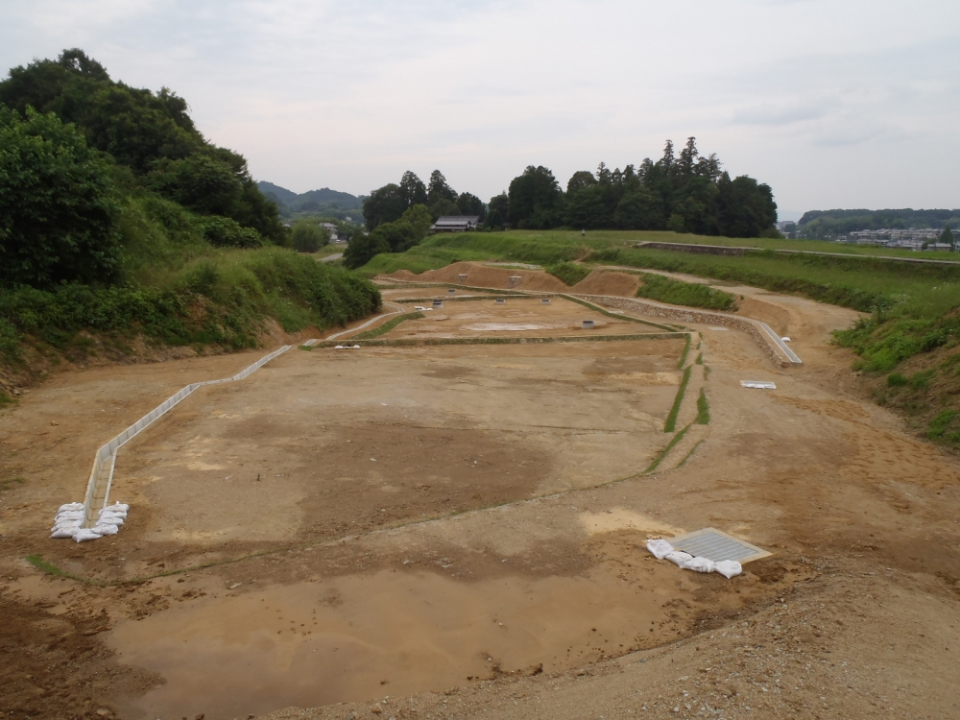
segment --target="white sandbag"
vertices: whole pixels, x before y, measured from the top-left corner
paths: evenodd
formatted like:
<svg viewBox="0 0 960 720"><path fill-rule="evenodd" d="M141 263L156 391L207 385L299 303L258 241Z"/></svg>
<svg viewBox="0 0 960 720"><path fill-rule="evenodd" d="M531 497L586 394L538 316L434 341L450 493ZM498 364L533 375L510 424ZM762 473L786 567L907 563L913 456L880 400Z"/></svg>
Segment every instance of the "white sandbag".
<svg viewBox="0 0 960 720"><path fill-rule="evenodd" d="M121 503L118 501L112 505L106 506L102 511L109 511L122 512L126 514L129 510L130 506L126 503Z"/></svg>
<svg viewBox="0 0 960 720"><path fill-rule="evenodd" d="M659 561L672 552L675 552L673 547L667 540L656 538L658 539L648 539L646 546L649 552L655 556Z"/></svg>
<svg viewBox="0 0 960 720"><path fill-rule="evenodd" d="M118 533L119 529L118 525L114 524L104 523L100 522L95 526L94 530L104 536L109 535L114 535Z"/></svg>
<svg viewBox="0 0 960 720"><path fill-rule="evenodd" d="M702 557L694 557L681 566L684 570L691 570L696 572L707 573L714 572L716 568L716 564L710 559Z"/></svg>
<svg viewBox="0 0 960 720"><path fill-rule="evenodd" d="M50 532L56 532L59 530L71 530L75 532L80 529L80 526L84 524L80 522L69 522L67 523L58 523L51 528L50 527ZM73 535L69 536L73 538Z"/></svg>
<svg viewBox="0 0 960 720"><path fill-rule="evenodd" d="M84 517L84 512L81 510L78 511L70 510L68 511L62 511L57 513L56 517L57 521L64 520L82 520Z"/></svg>
<svg viewBox="0 0 960 720"><path fill-rule="evenodd" d="M726 560L715 563L715 571L729 579L742 573L742 567L739 562L731 560Z"/></svg>
<svg viewBox="0 0 960 720"><path fill-rule="evenodd" d="M50 537L56 539L73 538L78 531L80 527L65 527L61 528L55 527L51 533Z"/></svg>
<svg viewBox="0 0 960 720"><path fill-rule="evenodd" d="M57 513L61 512L70 511L83 510L84 508L83 504L75 502L73 503L68 503L60 506Z"/></svg>
<svg viewBox="0 0 960 720"><path fill-rule="evenodd" d="M692 555L685 552L675 550L665 556L665 559L683 568L686 562L692 560Z"/></svg>
<svg viewBox="0 0 960 720"><path fill-rule="evenodd" d="M98 521L98 524L109 524L121 526L125 523L125 516L113 514L114 513L107 513L101 515Z"/></svg>
<svg viewBox="0 0 960 720"><path fill-rule="evenodd" d="M74 540L78 543L101 538L101 533L94 529L78 529L73 537Z"/></svg>

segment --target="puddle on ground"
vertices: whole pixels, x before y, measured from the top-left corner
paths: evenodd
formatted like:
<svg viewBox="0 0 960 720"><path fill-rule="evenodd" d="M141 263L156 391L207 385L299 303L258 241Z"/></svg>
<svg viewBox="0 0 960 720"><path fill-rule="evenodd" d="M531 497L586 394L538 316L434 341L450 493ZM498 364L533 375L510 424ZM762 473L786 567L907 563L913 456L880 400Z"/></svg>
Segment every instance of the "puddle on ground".
<svg viewBox="0 0 960 720"><path fill-rule="evenodd" d="M458 582L434 574L392 571L284 586L277 585L236 595L195 599L137 621L122 621L110 634L108 643L119 653L118 661L160 673L166 681L122 710L122 717L170 720L202 714L209 720L244 717L290 706L306 707L434 691L493 677L497 672L533 672L541 664L544 672L581 665L605 655L620 655L633 645L659 639L660 626L675 609L663 604L678 593L675 582L666 582L652 565L642 584L599 571L584 577L529 578L508 576L471 583Z"/></svg>

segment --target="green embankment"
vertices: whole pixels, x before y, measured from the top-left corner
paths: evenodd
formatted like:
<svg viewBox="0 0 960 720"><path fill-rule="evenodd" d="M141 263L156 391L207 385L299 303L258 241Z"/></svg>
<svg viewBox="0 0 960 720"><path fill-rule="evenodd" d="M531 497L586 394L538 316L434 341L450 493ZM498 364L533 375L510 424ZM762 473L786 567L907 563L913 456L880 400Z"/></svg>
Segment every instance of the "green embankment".
<svg viewBox="0 0 960 720"><path fill-rule="evenodd" d="M545 267L546 272L558 278L568 286L575 285L587 277L590 273L592 268L569 262L564 262Z"/></svg>
<svg viewBox="0 0 960 720"><path fill-rule="evenodd" d="M379 292L368 280L290 250L272 246L251 249L217 248L205 241L193 215L173 204L149 198L130 200L123 209L119 224L123 246L122 279L113 286L65 284L48 291L22 286L0 292L0 360L14 367L24 362L24 343L52 357L58 351L87 354L95 345L86 333L96 333L120 355L130 351L128 341L138 333L158 342L172 345L213 344L236 349L256 346L265 320L272 318L288 333L313 325L322 328L345 324L375 312L382 306Z"/></svg>
<svg viewBox="0 0 960 720"><path fill-rule="evenodd" d="M703 284L683 282L660 275L649 273L642 274L643 283L637 291L636 296L666 303L724 311L735 309L736 297L730 293L707 286Z"/></svg>

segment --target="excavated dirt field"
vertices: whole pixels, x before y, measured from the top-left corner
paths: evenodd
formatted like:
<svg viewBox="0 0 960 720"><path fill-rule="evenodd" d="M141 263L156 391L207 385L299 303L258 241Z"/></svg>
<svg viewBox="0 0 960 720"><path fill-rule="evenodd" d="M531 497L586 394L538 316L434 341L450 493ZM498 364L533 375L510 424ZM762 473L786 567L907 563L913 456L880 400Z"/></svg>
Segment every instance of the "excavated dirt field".
<svg viewBox="0 0 960 720"><path fill-rule="evenodd" d="M240 383L205 388L120 451L112 497L132 503L129 522L118 535L80 545L45 537L57 504L80 498L95 448L188 382L232 375L262 352L65 373L31 391L0 418L0 717L244 718L679 717L769 718L960 717L960 476L956 460L907 436L895 416L858 397L846 352L829 346L829 331L854 321L851 311L738 287L742 310L791 336L804 367L775 369L749 337L737 331L694 326L691 379L680 408L678 429L693 423L700 389L710 402L710 425L693 425L652 474L642 473L674 437L662 428L678 389L683 339L558 342L585 332L566 325L593 312L560 300L448 301L440 312L402 323L380 339L538 337L553 341L521 344L459 344L292 350ZM680 570L645 553L645 538L714 526L773 552L732 580ZM597 336L656 329L596 313ZM465 267L471 282L515 269ZM742 390L742 379L773 380L774 391ZM413 304L391 289L384 298L411 310ZM516 331L507 325L557 325Z"/></svg>

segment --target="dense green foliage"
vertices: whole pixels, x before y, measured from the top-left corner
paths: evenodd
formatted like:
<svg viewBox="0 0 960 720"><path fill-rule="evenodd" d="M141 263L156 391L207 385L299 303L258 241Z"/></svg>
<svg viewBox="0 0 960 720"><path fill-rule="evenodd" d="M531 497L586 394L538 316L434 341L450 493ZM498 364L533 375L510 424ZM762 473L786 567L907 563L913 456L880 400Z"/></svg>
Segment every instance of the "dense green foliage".
<svg viewBox="0 0 960 720"><path fill-rule="evenodd" d="M0 362L24 364L24 342L45 353L51 350L88 352L98 341L122 354L131 351L126 339L138 333L154 341L172 344L214 344L235 348L256 346L266 318L272 318L286 331L345 324L378 310L382 301L376 288L358 276L282 248L294 242L304 251L327 237L316 223L288 234L279 224L275 206L265 199L248 175L243 157L204 141L186 113L186 103L165 89L157 94L112 82L103 67L79 51L65 51L57 61L40 61L10 71L10 78L0 83Z"/></svg>
<svg viewBox="0 0 960 720"><path fill-rule="evenodd" d="M129 168L137 186L148 188L199 213L225 216L275 242L282 241L283 230L279 222L276 206L265 198L249 175L245 159L235 152L212 145L198 131L187 113L187 102L164 87L158 94L111 80L104 67L78 49L64 51L57 60L41 60L10 70L8 79L0 83L0 102L26 118L28 107L42 113L53 113L65 123L72 123L82 132L89 147L107 154L117 165Z"/></svg>
<svg viewBox="0 0 960 720"><path fill-rule="evenodd" d="M413 171L406 171L402 177L400 184L388 184L371 192L370 196L363 201L363 213L367 229L373 232L380 224L398 221L409 209L419 205L425 207L431 218L431 223L441 216L454 215L477 215L483 220L486 213L485 207L480 199L471 193L458 193L449 185L444 176L438 169L431 173L429 184L425 185Z"/></svg>
<svg viewBox="0 0 960 720"><path fill-rule="evenodd" d="M637 297L642 297L672 304L726 311L734 308L736 304L735 296L724 291L715 289L703 284L683 282L657 274L643 273L643 283L636 293Z"/></svg>
<svg viewBox="0 0 960 720"><path fill-rule="evenodd" d="M310 253L314 253L330 242L330 232L325 228L321 227L314 221L304 220L294 222L291 232L291 240L293 248L299 252Z"/></svg>
<svg viewBox="0 0 960 720"><path fill-rule="evenodd" d="M358 233L351 239L344 254L344 265L349 268L356 268L366 264L375 256L381 253L402 253L421 242L434 221L425 205L417 204L408 208L397 220L378 224L376 228L368 234Z"/></svg>
<svg viewBox="0 0 960 720"><path fill-rule="evenodd" d="M30 109L23 121L15 112L0 107L0 284L23 284L48 288L62 282L89 282L114 279L119 271L120 245L115 225L119 210L116 192L109 176L108 165L97 152L88 148L83 136L73 126L65 125L53 114L41 115Z"/></svg>
<svg viewBox="0 0 960 720"><path fill-rule="evenodd" d="M255 347L258 321L265 316L275 317L285 331L294 332L311 325L323 328L359 319L379 309L380 295L372 285L340 269L276 247L257 250L209 251L184 265L165 280L164 287L139 286L100 287L77 284L60 285L49 291L26 287L0 293L0 350L6 349L7 360L17 357L16 346L8 341L11 333L28 334L58 349L70 345L79 331L128 334L132 331L171 345L214 343L234 348Z"/></svg>
<svg viewBox="0 0 960 720"><path fill-rule="evenodd" d="M498 207L495 222L492 199L489 226L495 226L503 216L517 228L549 229L564 225L582 229L613 229L667 230L705 235L735 237L756 237L766 234L775 236L776 207L770 187L747 176L732 178L722 170L717 156L700 157L693 136L676 157L672 141L667 141L662 158L654 162L647 157L637 169L632 165L612 171L602 162L594 174L579 170L569 179L565 194L549 169L531 166L511 182L505 212Z"/></svg>
<svg viewBox="0 0 960 720"><path fill-rule="evenodd" d="M960 209L945 209L915 210L906 208L902 209L868 210L862 209L815 211L807 211L799 220L797 230L799 237L811 239L822 239L831 240L854 231L887 229L960 227Z"/></svg>

